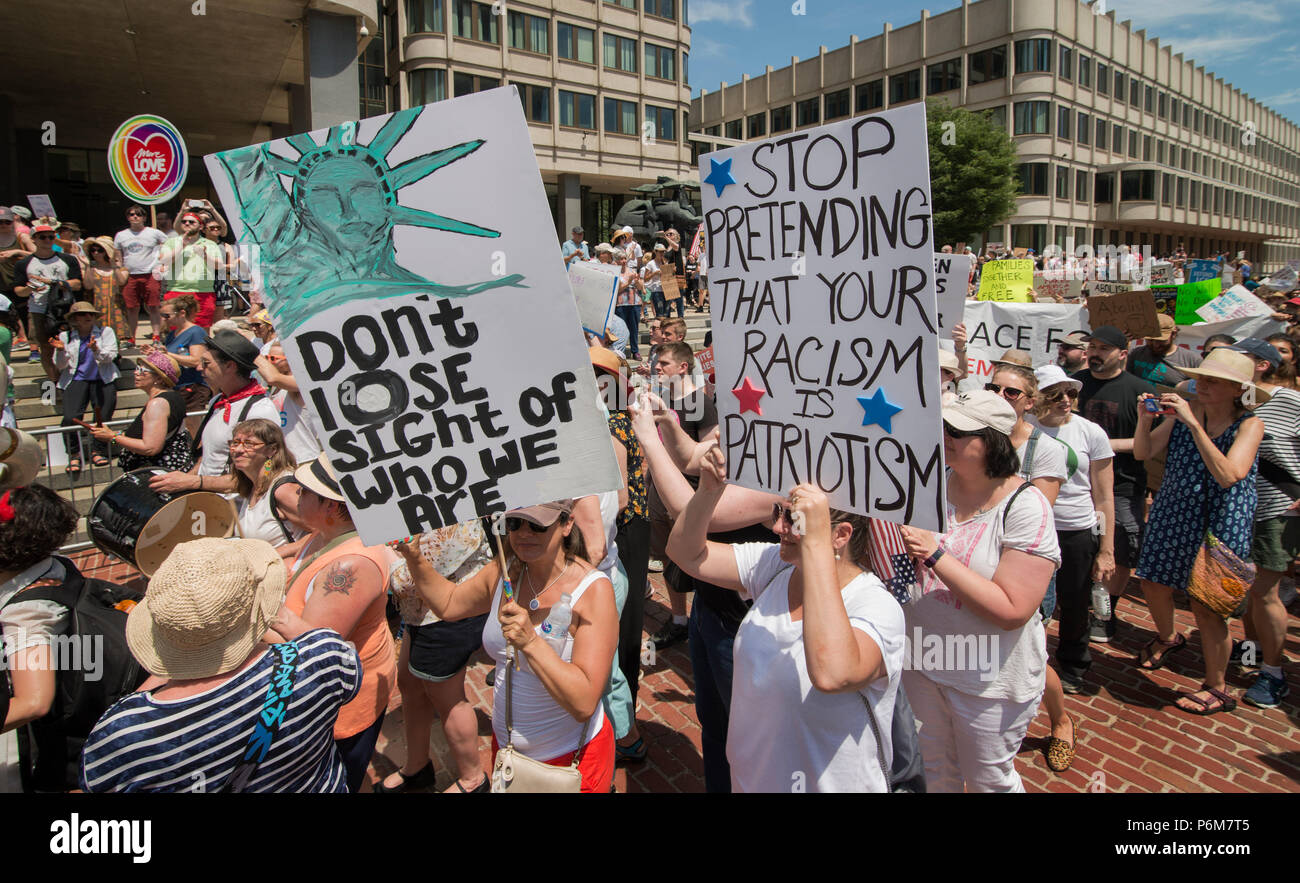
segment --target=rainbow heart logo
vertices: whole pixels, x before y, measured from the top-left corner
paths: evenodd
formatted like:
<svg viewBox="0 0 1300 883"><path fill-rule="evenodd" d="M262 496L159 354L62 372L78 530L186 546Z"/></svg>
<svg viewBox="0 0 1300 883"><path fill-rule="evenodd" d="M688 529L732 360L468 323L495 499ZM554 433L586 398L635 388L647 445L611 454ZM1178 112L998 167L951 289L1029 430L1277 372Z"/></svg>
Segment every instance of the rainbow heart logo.
<svg viewBox="0 0 1300 883"><path fill-rule="evenodd" d="M126 197L140 204L158 204L173 198L184 184L188 168L188 156L185 143L176 127L163 118L153 115L138 115L127 120L119 127L110 142L108 150L108 165L115 184Z"/></svg>

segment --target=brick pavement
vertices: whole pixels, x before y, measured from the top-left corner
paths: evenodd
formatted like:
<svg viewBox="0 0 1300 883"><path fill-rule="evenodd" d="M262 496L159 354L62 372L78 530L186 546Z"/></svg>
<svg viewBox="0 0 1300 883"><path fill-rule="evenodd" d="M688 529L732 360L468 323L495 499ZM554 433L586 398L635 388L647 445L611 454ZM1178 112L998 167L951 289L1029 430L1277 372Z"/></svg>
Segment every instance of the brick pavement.
<svg viewBox="0 0 1300 883"><path fill-rule="evenodd" d="M1060 792L1105 791L1136 792L1300 792L1300 691L1295 692L1278 708L1265 711L1240 703L1233 714L1198 717L1180 712L1173 704L1175 693L1197 687L1202 660L1198 640L1192 636L1186 649L1175 655L1164 671L1142 672L1132 664L1134 653L1153 635L1151 621L1135 583L1119 607L1120 629L1115 643L1093 646L1094 664L1085 694L1066 697L1067 708L1076 721L1078 750L1072 769L1060 776L1048 770L1043 753L1049 733L1046 713L1041 711L1031 726L1016 762L1028 790ZM699 725L693 707L693 678L684 644L657 655L656 664L643 672L637 721L650 749L646 763L618 767L616 789L628 793L701 792L703 788ZM395 690L370 773L371 782L394 771L404 757L400 699ZM491 689L483 681L489 669L482 652L471 665L466 686L478 713L480 758L489 767ZM85 573L126 582L136 571L93 550L75 557ZM1286 674L1293 688L1300 687L1300 623L1293 603L1286 645ZM651 574L656 596L647 603L646 634L656 632L668 614L661 576ZM432 749L438 771L437 789L451 786L448 751L439 726L434 727ZM1177 611L1178 630L1190 634L1194 629L1193 617L1183 604ZM1230 672L1228 691L1238 699L1250 681ZM1055 648L1055 622L1049 628L1049 651ZM1233 638L1242 638L1240 622L1232 622Z"/></svg>

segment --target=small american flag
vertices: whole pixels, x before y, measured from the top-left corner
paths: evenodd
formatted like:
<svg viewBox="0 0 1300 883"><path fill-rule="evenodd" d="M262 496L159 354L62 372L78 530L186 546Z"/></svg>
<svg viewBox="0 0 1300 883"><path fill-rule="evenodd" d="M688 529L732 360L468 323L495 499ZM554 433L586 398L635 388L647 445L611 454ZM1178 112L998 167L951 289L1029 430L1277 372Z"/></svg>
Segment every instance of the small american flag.
<svg viewBox="0 0 1300 883"><path fill-rule="evenodd" d="M917 581L914 563L908 554L898 524L872 518L870 524L869 560L873 570L900 604L911 602Z"/></svg>

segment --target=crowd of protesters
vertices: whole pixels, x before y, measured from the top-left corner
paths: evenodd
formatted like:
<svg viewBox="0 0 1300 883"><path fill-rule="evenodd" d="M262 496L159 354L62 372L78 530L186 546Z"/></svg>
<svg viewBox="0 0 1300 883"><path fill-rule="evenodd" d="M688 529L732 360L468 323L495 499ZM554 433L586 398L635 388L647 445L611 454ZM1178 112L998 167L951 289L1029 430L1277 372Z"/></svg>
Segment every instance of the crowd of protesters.
<svg viewBox="0 0 1300 883"><path fill-rule="evenodd" d="M138 676L77 730L48 664L52 637L68 629L69 606L49 597L84 580L58 550L76 526L75 511L18 462L31 441L5 429L14 461L0 473L0 620L9 672L0 745L0 790L358 792L395 690L401 697L406 756L372 790L387 794L433 787L437 772L428 745L436 718L448 742L452 793L521 790L610 792L616 765L643 763L655 744L636 727L650 572L662 569L670 618L649 641L657 650L687 642L707 791L1024 791L1014 760L1033 718L1049 715L1048 766L1066 772L1082 737L1067 697L1098 688L1089 646L1115 640L1130 579L1136 577L1156 628L1133 663L1151 671L1196 639L1206 660L1202 688L1176 697L1176 707L1196 716L1233 712L1238 699L1269 709L1289 695L1281 669L1292 564L1300 548L1300 408L1296 364L1300 343L1286 336L1208 342L1202 354L1178 347L1173 323L1139 344L1109 325L1064 337L1056 364L1034 368L1025 353L1005 352L982 390L955 392L966 371L964 327L940 357L948 530L939 534L836 510L814 483L771 494L727 484L712 385L686 341L685 308L708 309L707 258L701 237L687 246L675 229L643 243L625 226L590 250L580 227L561 245L561 259L617 265L616 322L586 341L623 486L621 491L542 503L379 546L364 546L268 314L223 318L215 269L240 259L221 245L226 223L210 204L187 204L174 232L146 226L136 206L118 236L79 240L62 225L36 224L18 277L30 299L54 277L33 275L32 262L59 267L95 300L74 301L49 356L67 400L111 417L117 347L138 346L135 382L149 402L125 432L89 425L92 464L117 451L123 466L156 465L155 490L222 492L236 502L239 539L182 542L150 578L147 592L123 600L122 637ZM464 681L481 650L491 664L493 764L479 764L477 718ZM919 645L971 638L994 654L987 668L919 664ZM1228 639L1234 614L1260 650L1256 681L1239 698L1228 694L1224 673L1246 655ZM896 590L902 568L882 549L891 530L909 562L911 589ZM26 331L39 357L49 329L29 299ZM1194 634L1176 631L1175 601L1185 595L1196 619ZM155 329L153 341L131 340L142 309ZM1060 618L1054 658L1045 624ZM651 351L640 353L641 324L649 323ZM1236 596L1223 588L1234 575L1246 583ZM56 766L44 747L63 740Z"/></svg>

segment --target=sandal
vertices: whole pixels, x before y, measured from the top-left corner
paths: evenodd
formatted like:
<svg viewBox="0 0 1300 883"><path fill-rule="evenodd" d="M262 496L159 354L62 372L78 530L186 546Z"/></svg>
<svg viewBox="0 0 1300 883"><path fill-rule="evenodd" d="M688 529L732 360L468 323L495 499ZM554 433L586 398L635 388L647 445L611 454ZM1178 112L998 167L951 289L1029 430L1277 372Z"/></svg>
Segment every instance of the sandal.
<svg viewBox="0 0 1300 883"><path fill-rule="evenodd" d="M101 454L97 453L91 457L91 465L94 467L108 467L110 464L109 460Z"/></svg>
<svg viewBox="0 0 1300 883"><path fill-rule="evenodd" d="M425 788L432 787L436 779L436 773L431 759L421 770L414 774L408 775L399 770L398 773L401 780L399 784L391 787L384 785L382 780L373 787L374 793L402 793L415 788Z"/></svg>
<svg viewBox="0 0 1300 883"><path fill-rule="evenodd" d="M1172 642L1161 641L1158 637L1154 638L1143 647L1137 658L1138 666L1144 670L1154 671L1163 667L1171 654L1184 648L1187 642L1185 636L1179 633ZM1164 651L1157 655L1154 649L1157 645L1164 647Z"/></svg>
<svg viewBox="0 0 1300 883"><path fill-rule="evenodd" d="M80 458L70 458L65 469L66 474L73 477L78 476L82 470L82 466Z"/></svg>
<svg viewBox="0 0 1300 883"><path fill-rule="evenodd" d="M1075 747L1077 740L1077 727L1074 721L1067 716L1071 723L1072 739L1068 741L1055 737L1051 737L1046 750L1046 757L1048 768L1057 773L1063 773L1069 769L1075 754Z"/></svg>
<svg viewBox="0 0 1300 883"><path fill-rule="evenodd" d="M1182 693L1178 698L1189 700L1200 707L1193 709L1178 705L1179 709L1187 713L1202 716L1207 716L1219 713L1226 713L1234 711L1237 706L1236 700L1223 691L1211 688L1204 682L1198 691L1191 693ZM1218 705L1212 707L1209 700L1199 698L1197 694L1202 692L1210 694L1211 698L1218 700Z"/></svg>
<svg viewBox="0 0 1300 883"><path fill-rule="evenodd" d="M620 761L638 763L645 761L648 754L648 748L645 744L643 738L638 738L635 742L627 746L621 746L616 744L616 762Z"/></svg>
<svg viewBox="0 0 1300 883"><path fill-rule="evenodd" d="M455 786L460 792L465 794L480 793L490 793L490 782L489 777L485 774L480 784L471 789L465 789L458 778L455 782Z"/></svg>

